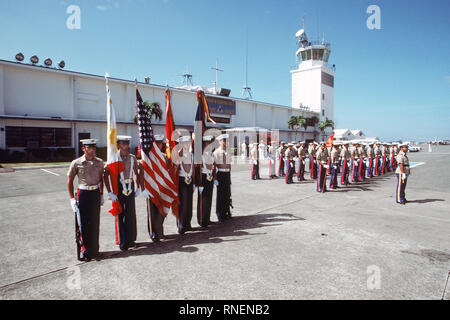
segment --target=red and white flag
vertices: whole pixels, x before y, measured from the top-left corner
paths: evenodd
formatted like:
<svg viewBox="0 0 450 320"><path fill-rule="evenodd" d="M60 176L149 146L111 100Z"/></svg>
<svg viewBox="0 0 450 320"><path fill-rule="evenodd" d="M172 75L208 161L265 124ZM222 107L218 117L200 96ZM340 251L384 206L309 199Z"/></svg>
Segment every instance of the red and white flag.
<svg viewBox="0 0 450 320"><path fill-rule="evenodd" d="M112 191L117 197L119 192L118 190L119 174L125 169L122 161L119 161L119 152L117 148L117 132L115 112L112 101L109 86L109 76L107 73L105 76L106 81L107 101L107 165L109 172L109 180ZM117 216L122 213L123 208L118 200L112 202L112 209L108 211L115 217L116 240L116 244L120 243L118 228L118 223Z"/></svg>
<svg viewBox="0 0 450 320"><path fill-rule="evenodd" d="M145 190L149 191L151 201L155 204L162 215L167 216L173 204L178 203L178 193L172 177L170 173L163 154L157 146L155 142L151 123L151 119L149 116L137 87L136 88L136 103L137 107L139 131L142 162L144 173Z"/></svg>

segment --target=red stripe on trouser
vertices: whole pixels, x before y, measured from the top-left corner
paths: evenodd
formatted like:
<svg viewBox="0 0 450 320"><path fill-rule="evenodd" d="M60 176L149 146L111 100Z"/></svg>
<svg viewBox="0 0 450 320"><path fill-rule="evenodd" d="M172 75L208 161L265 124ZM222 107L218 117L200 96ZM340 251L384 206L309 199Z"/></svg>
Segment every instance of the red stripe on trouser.
<svg viewBox="0 0 450 320"><path fill-rule="evenodd" d="M322 171L323 169L321 164L319 164L318 180L317 185L317 191L320 192L323 190L323 181L321 181L322 175Z"/></svg>
<svg viewBox="0 0 450 320"><path fill-rule="evenodd" d="M281 171L282 159L282 155L280 155L279 160L279 161L278 175L281 175Z"/></svg>
<svg viewBox="0 0 450 320"><path fill-rule="evenodd" d="M362 180L362 169L363 165L362 164L362 160L360 160L360 163L358 168L358 172L359 180Z"/></svg>
<svg viewBox="0 0 450 320"><path fill-rule="evenodd" d="M81 226L81 213L80 216L80 220L78 224L80 225L78 227L80 234L81 245L83 253L83 255L85 251L85 247L84 242L82 237ZM79 197L80 189L78 189L77 194L77 202L79 202Z"/></svg>
<svg viewBox="0 0 450 320"><path fill-rule="evenodd" d="M346 161L343 161L343 169L341 175L341 184L345 184L345 180L346 166L347 166Z"/></svg>

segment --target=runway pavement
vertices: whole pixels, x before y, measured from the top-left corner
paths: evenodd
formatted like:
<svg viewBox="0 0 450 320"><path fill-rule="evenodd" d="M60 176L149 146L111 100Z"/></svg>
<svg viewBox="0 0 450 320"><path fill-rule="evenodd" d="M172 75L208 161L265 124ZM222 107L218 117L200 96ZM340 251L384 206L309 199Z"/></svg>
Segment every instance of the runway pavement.
<svg viewBox="0 0 450 320"><path fill-rule="evenodd" d="M145 201L142 197L137 198L138 238L139 248L123 253L114 244L114 221L109 213L110 201L106 201L101 214L100 248L102 260L78 264L74 236L74 218L70 208L66 184L66 168L39 169L0 174L0 299L373 299L441 299L450 267L450 172L449 168L450 146L438 146L432 152L408 153L411 162L424 163L413 169L406 188L407 206L395 204L395 177L390 174L323 194L317 194L315 181L286 185L283 179L268 180L267 162L263 162L261 172L262 180L250 180L250 164L234 163L232 172L233 220L218 224L213 204L212 217L214 224L207 230L198 229L181 236L176 233L176 221L172 215L167 218L165 224L166 239L156 244L151 242L147 233ZM445 299L450 299L450 288L446 289ZM197 227L195 210L192 226Z"/></svg>

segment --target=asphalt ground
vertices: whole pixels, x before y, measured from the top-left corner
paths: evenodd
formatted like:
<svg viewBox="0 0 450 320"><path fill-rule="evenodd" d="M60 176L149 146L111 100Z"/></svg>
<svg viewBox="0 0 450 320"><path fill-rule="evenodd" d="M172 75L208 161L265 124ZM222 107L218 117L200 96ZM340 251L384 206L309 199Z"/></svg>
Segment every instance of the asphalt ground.
<svg viewBox="0 0 450 320"><path fill-rule="evenodd" d="M77 262L74 235L74 220L66 189L66 168L39 169L0 174L0 299L251 299L442 299L450 266L450 169L450 146L437 146L433 152L408 153L410 161L422 164L412 169L405 192L409 203L404 206L395 203L396 179L392 173L323 194L317 193L315 180L286 185L283 178L269 180L267 162L263 162L261 172L262 180L250 180L250 165L241 162L234 164L232 174L233 218L225 223L217 223L213 198L212 219L214 223L206 230L198 228L194 207L193 232L177 235L175 217L169 216L165 222L165 239L160 243L152 243L147 233L145 200L141 197L136 199L138 226L138 248L122 253L114 243L114 219L109 213L110 201L106 201L101 213L100 240L101 259L87 263ZM449 286L443 298L450 299Z"/></svg>

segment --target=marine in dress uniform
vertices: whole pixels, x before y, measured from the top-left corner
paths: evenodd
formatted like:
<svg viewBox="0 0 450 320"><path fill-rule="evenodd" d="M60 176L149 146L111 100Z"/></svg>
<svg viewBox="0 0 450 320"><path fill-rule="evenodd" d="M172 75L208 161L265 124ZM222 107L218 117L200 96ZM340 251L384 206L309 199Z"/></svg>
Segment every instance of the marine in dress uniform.
<svg viewBox="0 0 450 320"><path fill-rule="evenodd" d="M408 177L410 174L410 169L409 160L407 156L408 148L408 144L400 144L400 150L396 158L398 166L396 170L397 181L396 198L396 202L403 205L407 203L405 192Z"/></svg>
<svg viewBox="0 0 450 320"><path fill-rule="evenodd" d="M330 183L329 187L331 188L329 189L337 189L338 187L337 179L338 175L338 174L339 152L337 148L338 146L334 144L331 151L330 156L329 164L331 169Z"/></svg>
<svg viewBox="0 0 450 320"><path fill-rule="evenodd" d="M376 146L374 150L375 160L375 176L377 176L381 175L381 158L382 154L381 149L381 145L380 143L376 143Z"/></svg>
<svg viewBox="0 0 450 320"><path fill-rule="evenodd" d="M389 144L385 143L383 144L382 155L382 168L381 170L382 174L386 174L388 171L389 154L388 145Z"/></svg>
<svg viewBox="0 0 450 320"><path fill-rule="evenodd" d="M348 179L349 173L349 165L350 153L348 147L349 147L349 143L345 141L342 149L341 152L341 165L342 169L341 178L341 185L348 185L349 183Z"/></svg>
<svg viewBox="0 0 450 320"><path fill-rule="evenodd" d="M178 177L178 190L179 200L177 224L179 234L183 234L187 231L191 230L191 224L193 208L193 198L194 184L193 180L194 160L193 162L194 155L190 149L191 145L191 136L182 136L175 141L179 143L178 152L173 152L173 161L176 165L176 170Z"/></svg>
<svg viewBox="0 0 450 320"><path fill-rule="evenodd" d="M389 162L389 170L390 172L394 172L395 170L395 155L394 144L390 144L389 149L389 157L390 161Z"/></svg>
<svg viewBox="0 0 450 320"><path fill-rule="evenodd" d="M368 162L367 173L367 177L371 178L373 177L374 159L374 154L373 143L369 143L367 151Z"/></svg>
<svg viewBox="0 0 450 320"><path fill-rule="evenodd" d="M252 165L251 179L254 180L260 179L259 170L259 166L258 149L258 145L257 143L253 143L252 146L252 148L250 152L251 155ZM259 156L261 153L262 152L259 152Z"/></svg>
<svg viewBox="0 0 450 320"><path fill-rule="evenodd" d="M365 176L366 164L367 154L365 148L363 144L362 143L358 149L358 161L359 159L358 166L358 180L361 181L365 181Z"/></svg>
<svg viewBox="0 0 450 320"><path fill-rule="evenodd" d="M104 164L102 159L96 157L96 144L98 140L94 139L81 140L84 155L72 162L67 174L68 178L68 183L67 183L71 207L75 214L75 232L77 247L77 258L81 261L89 261L97 256L99 251L99 241L100 207L104 204L103 193L103 180ZM78 190L75 199L73 180L78 176Z"/></svg>
<svg viewBox="0 0 450 320"><path fill-rule="evenodd" d="M196 181L198 189L197 206L197 221L200 226L206 228L210 223L210 219L215 175L216 177L214 162L214 157L212 151L209 147L214 140L214 136L203 136L203 147L202 164L197 167L198 172L196 172Z"/></svg>
<svg viewBox="0 0 450 320"><path fill-rule="evenodd" d="M294 149L293 148L293 144L289 142L288 147L288 148L285 153L286 161L288 172L286 176L286 184L290 184L293 183L293 179L295 164L295 159L296 153Z"/></svg>
<svg viewBox="0 0 450 320"><path fill-rule="evenodd" d="M310 143L308 148L309 160L309 167L310 175L311 179L317 179L317 171L316 152L316 148L314 144L315 143Z"/></svg>
<svg viewBox="0 0 450 320"><path fill-rule="evenodd" d="M278 176L283 177L281 176L285 176L285 163L284 159L285 155L285 152L287 148L284 141L281 141L280 146L278 149L279 157L279 161Z"/></svg>
<svg viewBox="0 0 450 320"><path fill-rule="evenodd" d="M147 213L147 228L149 235L153 242L160 242L164 237L164 228L163 226L166 216L164 212L160 212L156 205L151 201L150 194L146 195ZM165 160L167 165L169 166L169 161L166 155L165 141L164 135L154 135L154 139L157 146L161 151ZM144 189L142 180L142 189Z"/></svg>
<svg viewBox="0 0 450 320"><path fill-rule="evenodd" d="M122 251L127 251L130 247L134 247L137 236L137 227L135 207L135 197L140 194L140 190L141 182L138 170L139 166L135 156L129 153L129 148L131 136L117 136L117 146L119 150L119 161L123 162L124 169L118 177L118 196L111 192L109 171L106 167L104 177L106 189L107 189L109 198L114 201L119 201L123 211L117 216L116 223L118 224L116 227L116 232L118 232L119 246ZM138 185L135 194L135 178Z"/></svg>
<svg viewBox="0 0 450 320"><path fill-rule="evenodd" d="M326 192L326 176L328 167L327 162L328 164L328 157L326 148L326 144L325 142L321 142L320 144L320 148L316 155L316 158L318 166L318 175L317 188L317 192L321 192L322 193Z"/></svg>
<svg viewBox="0 0 450 320"><path fill-rule="evenodd" d="M305 141L301 141L300 144L300 146L298 150L299 165L298 174L297 179L298 177L298 181L304 181L305 179L304 175L305 171L305 160L307 156L306 142Z"/></svg>
<svg viewBox="0 0 450 320"><path fill-rule="evenodd" d="M351 176L352 182L358 182L358 174L359 166L358 168L359 159L359 155L358 151L359 143L354 143L351 148L350 150L351 162Z"/></svg>
<svg viewBox="0 0 450 320"><path fill-rule="evenodd" d="M220 142L220 147L214 151L214 162L217 169L216 179L214 183L217 187L216 206L216 214L220 223L232 217L231 212L232 203L231 186L231 154L226 150L227 144L228 134L224 134L216 138Z"/></svg>

